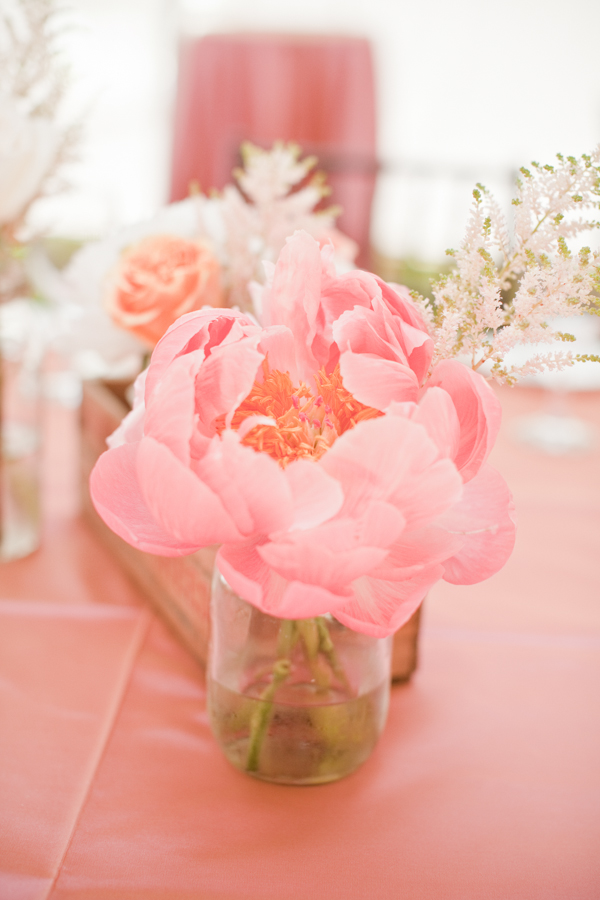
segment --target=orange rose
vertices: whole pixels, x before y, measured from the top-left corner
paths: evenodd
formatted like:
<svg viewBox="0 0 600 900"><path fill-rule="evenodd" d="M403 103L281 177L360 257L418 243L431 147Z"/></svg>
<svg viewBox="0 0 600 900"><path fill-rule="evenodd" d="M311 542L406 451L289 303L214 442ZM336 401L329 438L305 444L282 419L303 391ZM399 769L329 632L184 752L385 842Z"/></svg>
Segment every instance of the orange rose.
<svg viewBox="0 0 600 900"><path fill-rule="evenodd" d="M206 305L218 307L223 305L223 293L220 281L220 267L218 261L205 244L174 236L161 234L147 237L123 253L106 298L106 307L113 321L153 347L174 321L182 315Z"/></svg>

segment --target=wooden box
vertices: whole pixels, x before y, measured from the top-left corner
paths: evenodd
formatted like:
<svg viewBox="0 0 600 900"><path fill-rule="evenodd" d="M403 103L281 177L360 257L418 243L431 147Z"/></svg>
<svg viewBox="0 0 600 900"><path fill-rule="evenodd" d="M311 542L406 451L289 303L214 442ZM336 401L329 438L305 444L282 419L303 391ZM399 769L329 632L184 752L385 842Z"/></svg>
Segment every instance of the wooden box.
<svg viewBox="0 0 600 900"><path fill-rule="evenodd" d="M112 532L99 517L90 500L88 485L89 475L98 457L106 448L106 439L117 427L129 408L126 398L128 383L116 381L109 382L89 381L84 384L81 414L82 507L85 518L157 611L200 663L205 665L209 635L209 606L211 577L217 547L206 548L185 557L169 558L146 553L133 548ZM395 634L392 667L392 679L398 682L408 680L417 665L418 638L420 610Z"/></svg>

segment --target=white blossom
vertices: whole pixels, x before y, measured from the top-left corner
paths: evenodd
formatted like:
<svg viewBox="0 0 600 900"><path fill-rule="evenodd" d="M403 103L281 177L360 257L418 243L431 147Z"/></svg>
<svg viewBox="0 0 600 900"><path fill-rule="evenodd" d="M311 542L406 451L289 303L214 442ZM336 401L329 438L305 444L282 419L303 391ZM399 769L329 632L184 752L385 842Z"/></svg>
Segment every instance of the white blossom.
<svg viewBox="0 0 600 900"><path fill-rule="evenodd" d="M38 196L45 180L53 168L60 143L61 134L51 120L41 116L35 117L27 116L22 113L13 98L0 93L0 226L9 224L19 219L34 198Z"/></svg>
<svg viewBox="0 0 600 900"><path fill-rule="evenodd" d="M305 230L322 243L333 242L338 268L351 268L358 249L354 242L335 228L335 221L340 209L333 206L315 213L315 209L330 190L324 185L324 177L318 173L309 178L309 174L317 162L314 157L300 158L300 149L297 145L278 142L267 152L249 143L242 144L243 168L234 172L238 185L229 185L224 189L221 200L221 211L224 222L230 304L246 308L253 308L247 284L253 281L264 282L264 261L275 262L288 237L298 230Z"/></svg>
<svg viewBox="0 0 600 900"><path fill-rule="evenodd" d="M58 108L63 97L66 84L66 75L57 55L56 39L60 30L59 17L61 11L54 0L3 0L0 4L0 199L0 300L4 302L28 288L23 262L26 240L24 226L29 208L38 198L59 188L58 175L63 163L68 159L75 137L74 128L58 126Z"/></svg>

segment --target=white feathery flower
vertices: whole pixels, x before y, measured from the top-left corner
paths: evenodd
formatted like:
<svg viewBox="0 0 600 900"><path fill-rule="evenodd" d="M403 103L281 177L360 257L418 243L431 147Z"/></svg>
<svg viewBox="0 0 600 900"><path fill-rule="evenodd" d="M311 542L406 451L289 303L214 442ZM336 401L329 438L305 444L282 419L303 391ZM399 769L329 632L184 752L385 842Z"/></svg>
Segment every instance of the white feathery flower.
<svg viewBox="0 0 600 900"><path fill-rule="evenodd" d="M600 310L597 294L600 290L600 252L585 248L575 255L569 250L567 241L600 227L595 217L600 206L600 146L590 155L579 158L559 156L556 166L532 164L531 169L522 168L517 195L513 201L514 220L509 230L497 203L480 184L474 192L474 203L462 247L457 251L448 251L455 261L455 269L433 283L433 299L428 302L431 310L430 329L435 344L434 363L445 358L468 356L470 364L475 370L485 365L497 380L511 383L527 371L564 368L581 359L597 360L594 354L578 354L566 350L539 354L527 361L527 370L507 356L517 346L572 340L569 335L552 327L552 320L558 316L566 317Z"/></svg>
<svg viewBox="0 0 600 900"><path fill-rule="evenodd" d="M322 243L331 241L334 246L336 261L341 268L351 268L358 249L355 243L335 228L335 221L340 209L331 208L315 213L315 208L328 192L318 174L304 184L316 162L314 157L300 158L300 149L297 145L278 142L267 152L247 142L241 148L244 168L234 172L238 186L228 185L222 193L221 208L226 228L225 245L230 298L230 304L252 309L252 302L248 286L249 281L260 282L264 280L263 261L275 262L288 237L298 230L305 230Z"/></svg>
<svg viewBox="0 0 600 900"><path fill-rule="evenodd" d="M13 98L0 93L0 225L6 225L18 219L30 203L39 193L44 181L54 164L61 137L53 122L45 117L26 116L19 109Z"/></svg>

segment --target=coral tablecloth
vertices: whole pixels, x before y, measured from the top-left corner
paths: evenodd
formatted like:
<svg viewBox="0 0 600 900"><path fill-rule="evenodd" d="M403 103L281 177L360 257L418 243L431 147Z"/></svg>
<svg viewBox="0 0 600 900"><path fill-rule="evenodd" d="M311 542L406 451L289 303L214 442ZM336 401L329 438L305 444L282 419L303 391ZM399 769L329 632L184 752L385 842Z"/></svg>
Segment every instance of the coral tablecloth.
<svg viewBox="0 0 600 900"><path fill-rule="evenodd" d="M73 491L56 455L48 466L50 515L42 548L35 556L0 569L0 899L5 900L138 900L306 900L380 900L596 900L600 895L600 716L598 689L600 674L600 450L570 460L545 457L511 442L511 419L539 405L539 392L502 392L506 423L494 459L514 488L520 517L519 538L513 559L497 577L472 589L441 585L430 596L425 611L420 669L410 685L394 689L388 727L373 756L356 774L336 784L314 788L288 788L258 783L230 768L212 741L206 719L202 672L141 603L136 592L74 514ZM579 396L575 409L600 428L600 395ZM55 455L70 437L66 419L47 445Z"/></svg>
<svg viewBox="0 0 600 900"><path fill-rule="evenodd" d="M239 146L245 139L266 148L278 140L299 142L305 152L319 156L319 167L327 172L332 192L331 201L344 209L338 224L362 249L360 264L364 264L369 244L370 210L374 191L376 170L375 97L371 55L368 41L357 37L260 34L215 34L184 42L181 48L173 150L171 200L186 198L191 181L198 181L203 190L221 189L232 180L232 169L240 164Z"/></svg>

